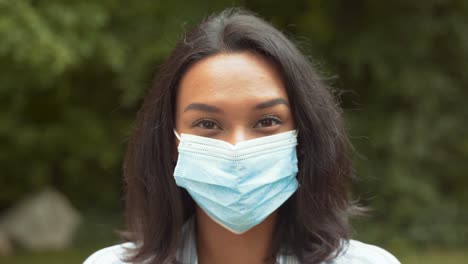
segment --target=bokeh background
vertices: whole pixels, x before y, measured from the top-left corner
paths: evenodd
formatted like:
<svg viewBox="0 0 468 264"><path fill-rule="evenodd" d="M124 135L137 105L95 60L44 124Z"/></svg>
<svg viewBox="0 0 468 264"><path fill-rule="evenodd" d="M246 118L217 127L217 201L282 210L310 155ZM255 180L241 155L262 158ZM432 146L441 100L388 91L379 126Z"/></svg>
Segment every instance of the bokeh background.
<svg viewBox="0 0 468 264"><path fill-rule="evenodd" d="M58 250L30 250L13 239L7 239L14 249L0 257L0 263L81 263L89 254L102 247L121 242L114 231L123 228L121 162L136 113L155 71L183 32L208 15L228 7L237 6L251 9L283 31L297 43L336 91L344 108L350 136L355 148L354 157L358 179L353 186L353 197L372 209L368 216L354 220L354 238L387 248L404 263L466 263L468 250L468 0L407 0L385 1L359 0L299 0L277 1L257 0L231 1L152 1L146 0L116 1L0 0L0 216L6 214L26 197L52 187L64 195L82 217L69 247Z"/></svg>

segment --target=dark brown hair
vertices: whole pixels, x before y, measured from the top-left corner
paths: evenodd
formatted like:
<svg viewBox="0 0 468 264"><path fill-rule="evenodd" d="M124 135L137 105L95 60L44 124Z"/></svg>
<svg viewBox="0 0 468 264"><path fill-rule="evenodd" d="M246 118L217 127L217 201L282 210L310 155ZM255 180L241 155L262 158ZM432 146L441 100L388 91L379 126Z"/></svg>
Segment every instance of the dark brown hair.
<svg viewBox="0 0 468 264"><path fill-rule="evenodd" d="M348 218L354 207L348 197L347 188L352 176L352 169L349 155L350 145L345 129L341 110L329 88L325 85L308 60L284 34L251 12L237 8L231 8L207 18L203 22L186 33L179 41L169 57L159 70L138 114L136 126L130 139L123 166L126 197L127 240L135 243L136 247L128 261L135 262L152 259L150 263L173 263L179 243L182 225L194 212L194 202L184 189L177 186L173 176L175 151L174 147L175 101L179 81L188 68L196 62L215 54L248 51L261 55L278 68L286 87L291 109L298 131L298 150L299 170L297 178L301 187L279 209L279 216L274 235L272 259L277 254L293 254L303 263L318 263L336 256L346 245L349 238Z"/></svg>

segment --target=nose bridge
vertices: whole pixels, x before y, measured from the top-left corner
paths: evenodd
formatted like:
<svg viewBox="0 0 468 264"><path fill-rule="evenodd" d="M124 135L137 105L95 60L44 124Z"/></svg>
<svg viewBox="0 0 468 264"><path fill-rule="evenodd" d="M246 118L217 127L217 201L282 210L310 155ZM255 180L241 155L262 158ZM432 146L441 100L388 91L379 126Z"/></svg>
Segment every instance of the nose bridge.
<svg viewBox="0 0 468 264"><path fill-rule="evenodd" d="M229 136L228 141L229 143L234 145L243 141L250 139L250 137L248 134L248 130L244 127L240 126L236 126L238 127L233 128Z"/></svg>

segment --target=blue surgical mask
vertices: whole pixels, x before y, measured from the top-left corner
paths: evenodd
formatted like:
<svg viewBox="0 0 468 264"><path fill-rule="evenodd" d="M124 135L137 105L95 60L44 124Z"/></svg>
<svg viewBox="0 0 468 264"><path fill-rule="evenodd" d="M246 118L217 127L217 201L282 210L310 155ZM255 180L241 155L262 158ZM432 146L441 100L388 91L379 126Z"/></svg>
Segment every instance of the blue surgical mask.
<svg viewBox="0 0 468 264"><path fill-rule="evenodd" d="M298 171L296 150L297 140L296 130L253 139L241 142L234 145L224 141L200 136L185 134L179 135L174 131L180 142L178 148L179 155L174 174L177 185L186 189L191 196L207 215L219 224L234 233L240 234L245 232L262 221L285 202L298 188L296 177Z"/></svg>

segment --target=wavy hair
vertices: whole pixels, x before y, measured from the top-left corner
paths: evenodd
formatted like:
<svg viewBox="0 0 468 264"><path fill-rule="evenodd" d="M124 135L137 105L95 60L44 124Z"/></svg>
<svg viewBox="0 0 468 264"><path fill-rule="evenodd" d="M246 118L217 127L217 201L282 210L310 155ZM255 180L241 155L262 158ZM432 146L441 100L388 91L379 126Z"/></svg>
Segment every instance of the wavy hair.
<svg viewBox="0 0 468 264"><path fill-rule="evenodd" d="M125 214L127 225L125 239L136 244L127 262L139 262L148 260L152 263L174 263L183 224L194 213L195 203L185 190L177 186L173 177L174 159L177 155L174 145L175 105L179 82L188 68L196 62L219 53L231 53L249 51L261 55L278 69L286 88L298 134L298 154L299 170L297 177L300 187L278 210L278 219L274 234L272 260L278 254L293 254L303 263L316 263L335 258L343 249L349 240L350 228L348 222L349 217L356 208L349 198L348 187L353 177L350 155L351 145L347 135L341 110L334 95L299 48L279 30L250 11L238 8L231 8L210 16L183 35L168 58L159 69L137 115L137 122L130 138L123 166L125 193Z"/></svg>

